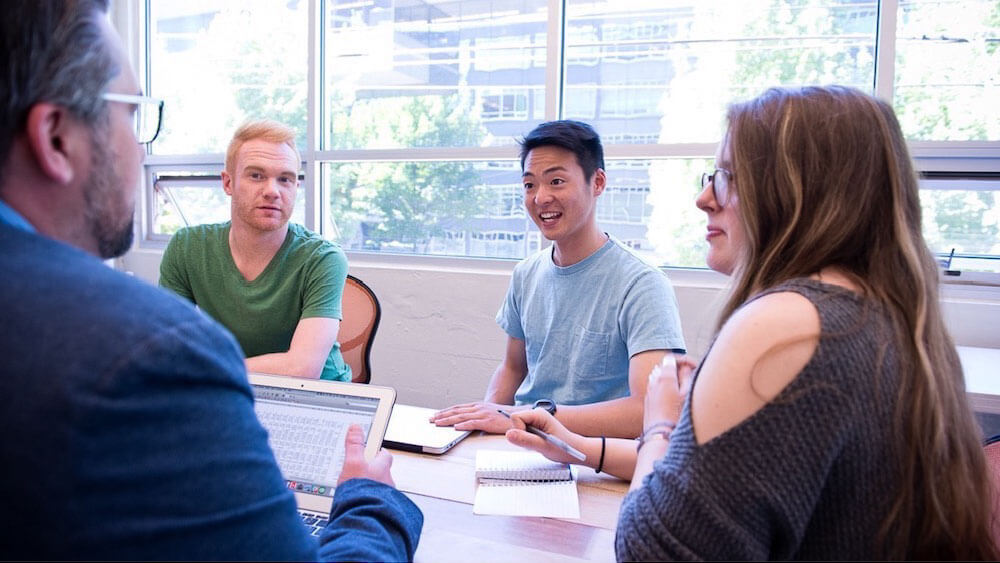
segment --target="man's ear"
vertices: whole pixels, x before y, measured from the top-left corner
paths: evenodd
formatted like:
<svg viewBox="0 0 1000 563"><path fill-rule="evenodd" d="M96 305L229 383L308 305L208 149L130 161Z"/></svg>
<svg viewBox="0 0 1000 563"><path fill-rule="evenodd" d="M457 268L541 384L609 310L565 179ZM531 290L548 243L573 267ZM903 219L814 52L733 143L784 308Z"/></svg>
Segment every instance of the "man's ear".
<svg viewBox="0 0 1000 563"><path fill-rule="evenodd" d="M227 195L232 196L233 192L232 181L232 176L225 170L221 170L220 174L222 181L223 189Z"/></svg>
<svg viewBox="0 0 1000 563"><path fill-rule="evenodd" d="M600 168L596 168L594 175L594 197L598 196L602 194L606 186L606 175L604 170Z"/></svg>
<svg viewBox="0 0 1000 563"><path fill-rule="evenodd" d="M83 148L79 137L86 134L79 122L71 117L68 110L60 106L44 102L36 104L29 110L26 125L26 138L29 151L43 174L59 184L70 184L78 172L75 167L80 161L79 151Z"/></svg>

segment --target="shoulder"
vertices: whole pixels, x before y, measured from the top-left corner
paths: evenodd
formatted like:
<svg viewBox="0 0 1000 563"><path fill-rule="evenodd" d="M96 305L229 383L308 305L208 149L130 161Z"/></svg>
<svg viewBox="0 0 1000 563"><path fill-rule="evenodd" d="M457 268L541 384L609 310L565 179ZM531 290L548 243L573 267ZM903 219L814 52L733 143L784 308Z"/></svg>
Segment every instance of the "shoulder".
<svg viewBox="0 0 1000 563"><path fill-rule="evenodd" d="M776 397L799 375L815 354L819 341L821 329L820 317L814 305L805 297L795 292L782 291L764 295L745 304L726 321L702 366L692 396L692 410L698 441L704 442L738 424Z"/></svg>
<svg viewBox="0 0 1000 563"><path fill-rule="evenodd" d="M187 252L197 248L206 248L220 243L227 240L230 222L221 223L194 225L180 229L172 235L167 248L167 252Z"/></svg>
<svg viewBox="0 0 1000 563"><path fill-rule="evenodd" d="M289 231L292 235L292 252L309 258L318 260L323 259L346 263L347 261L345 253L339 244L328 240L298 224L289 223Z"/></svg>
<svg viewBox="0 0 1000 563"><path fill-rule="evenodd" d="M522 280L526 278L532 277L552 265L552 247L548 246L527 256L516 264L513 271L514 278Z"/></svg>
<svg viewBox="0 0 1000 563"><path fill-rule="evenodd" d="M612 244L602 261L605 268L614 268L631 281L642 277L667 283L667 276L661 269L614 237L609 237Z"/></svg>
<svg viewBox="0 0 1000 563"><path fill-rule="evenodd" d="M9 326L19 327L3 344L24 340L26 347L42 354L49 354L56 365L89 365L87 372L96 376L100 371L97 366L110 367L134 354L140 354L163 336L175 334L177 327L185 327L185 338L169 338L182 348L189 341L211 341L217 355L239 362L241 355L235 341L213 321L176 296L111 268L94 258L66 245L36 237L34 243L23 250L36 257L23 260L18 276L3 276L0 289L19 306L8 308Z"/></svg>
<svg viewBox="0 0 1000 563"><path fill-rule="evenodd" d="M601 272L614 271L615 275L611 280L619 285L622 297L626 300L637 298L644 300L650 299L652 295L660 295L660 300L665 299L669 302L673 300L673 289L669 279L664 271L613 237L611 237L613 244L607 255L601 268Z"/></svg>

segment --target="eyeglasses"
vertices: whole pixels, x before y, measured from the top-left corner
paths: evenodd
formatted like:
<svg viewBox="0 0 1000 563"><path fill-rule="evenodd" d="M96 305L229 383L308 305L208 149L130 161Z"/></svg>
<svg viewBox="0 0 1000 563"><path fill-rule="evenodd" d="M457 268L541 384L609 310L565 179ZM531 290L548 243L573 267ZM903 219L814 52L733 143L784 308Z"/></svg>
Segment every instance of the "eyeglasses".
<svg viewBox="0 0 1000 563"><path fill-rule="evenodd" d="M103 99L109 101L127 103L136 105L136 110L133 115L134 132L139 144L149 144L157 138L162 124L162 117L164 101L159 99L146 96L112 93L103 93Z"/></svg>
<svg viewBox="0 0 1000 563"><path fill-rule="evenodd" d="M713 190L713 196L720 207L724 207L728 203L729 195L729 184L732 178L732 172L721 168L716 168L711 174L707 173L703 173L701 177L701 185L704 190L711 182Z"/></svg>

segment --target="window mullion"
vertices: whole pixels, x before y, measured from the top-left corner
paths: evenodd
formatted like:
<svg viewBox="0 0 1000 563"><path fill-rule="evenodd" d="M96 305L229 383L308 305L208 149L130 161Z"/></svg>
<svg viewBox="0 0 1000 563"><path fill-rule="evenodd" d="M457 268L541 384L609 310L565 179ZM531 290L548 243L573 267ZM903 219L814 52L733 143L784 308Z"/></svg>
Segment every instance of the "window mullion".
<svg viewBox="0 0 1000 563"><path fill-rule="evenodd" d="M893 95L895 72L897 17L899 0L880 0L878 4L878 20L876 34L875 74L874 95L891 104L893 100Z"/></svg>
<svg viewBox="0 0 1000 563"><path fill-rule="evenodd" d="M545 120L557 120L562 116L564 76L565 14L565 0L549 0L548 7L548 20L547 33L545 99Z"/></svg>

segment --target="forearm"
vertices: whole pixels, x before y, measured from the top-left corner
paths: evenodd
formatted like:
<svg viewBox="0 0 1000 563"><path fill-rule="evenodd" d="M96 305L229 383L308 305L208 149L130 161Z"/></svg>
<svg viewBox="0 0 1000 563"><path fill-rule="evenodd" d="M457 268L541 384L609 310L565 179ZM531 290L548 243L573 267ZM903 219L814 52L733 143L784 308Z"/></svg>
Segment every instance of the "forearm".
<svg viewBox="0 0 1000 563"><path fill-rule="evenodd" d="M322 374L323 364L316 365L316 362L303 361L291 352L267 354L246 358L246 371L310 378L317 379Z"/></svg>
<svg viewBox="0 0 1000 563"><path fill-rule="evenodd" d="M352 479L339 485L330 518L330 522L320 535L320 560L389 561L412 561L418 542L423 522L421 511L403 494L389 486L366 479Z"/></svg>
<svg viewBox="0 0 1000 563"><path fill-rule="evenodd" d="M634 468L630 490L634 490L640 487L644 478L652 472L654 463L658 460L664 457L668 449L669 441L662 439L654 439L645 442L640 450L632 455Z"/></svg>
<svg viewBox="0 0 1000 563"><path fill-rule="evenodd" d="M642 432L643 404L643 396L630 396L586 405L557 405L556 418L571 431L587 436L602 436L625 438L635 438Z"/></svg>
<svg viewBox="0 0 1000 563"><path fill-rule="evenodd" d="M630 439L610 438L605 438L603 463L601 457L602 441L600 437L585 437L579 436L570 443L585 455L586 459L578 463L594 469L600 468L602 473L606 473L627 481L632 479L636 464L636 458L635 441Z"/></svg>

